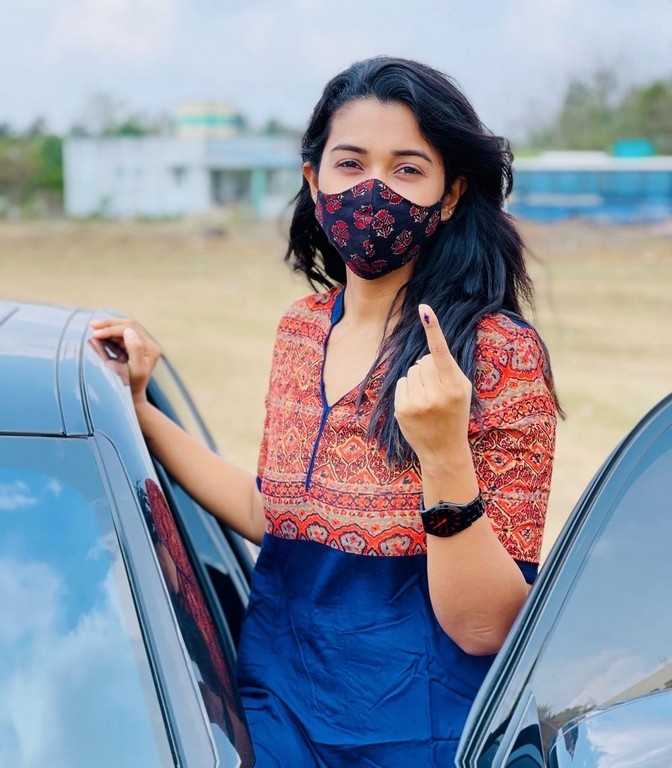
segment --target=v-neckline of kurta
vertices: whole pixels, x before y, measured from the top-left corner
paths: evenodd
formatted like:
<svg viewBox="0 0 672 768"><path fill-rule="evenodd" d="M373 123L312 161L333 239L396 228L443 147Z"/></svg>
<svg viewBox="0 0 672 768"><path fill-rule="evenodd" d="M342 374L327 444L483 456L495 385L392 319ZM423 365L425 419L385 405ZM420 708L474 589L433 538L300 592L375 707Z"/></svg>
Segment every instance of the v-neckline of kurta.
<svg viewBox="0 0 672 768"><path fill-rule="evenodd" d="M361 390L365 380L360 381L338 398L330 403L327 398L324 377L324 372L327 354L327 348L331 334L335 325L342 319L344 311L344 303L345 285L336 294L333 301L329 318L329 325L322 343L323 346L319 385L323 412L327 415L333 408L346 403L357 397ZM367 375L368 379L366 383L367 387L380 371L383 365L382 361Z"/></svg>

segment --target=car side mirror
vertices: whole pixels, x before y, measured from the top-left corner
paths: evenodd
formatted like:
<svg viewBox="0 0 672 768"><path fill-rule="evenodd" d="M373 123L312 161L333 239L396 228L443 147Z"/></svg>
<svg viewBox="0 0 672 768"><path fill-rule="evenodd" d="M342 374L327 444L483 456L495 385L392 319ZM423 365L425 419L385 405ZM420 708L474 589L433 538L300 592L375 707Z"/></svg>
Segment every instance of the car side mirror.
<svg viewBox="0 0 672 768"><path fill-rule="evenodd" d="M615 768L634 764L639 768L668 768L672 763L672 689L667 689L598 709L590 712L565 724L555 737L550 749L548 763L550 768ZM666 665L671 676L670 665Z"/></svg>

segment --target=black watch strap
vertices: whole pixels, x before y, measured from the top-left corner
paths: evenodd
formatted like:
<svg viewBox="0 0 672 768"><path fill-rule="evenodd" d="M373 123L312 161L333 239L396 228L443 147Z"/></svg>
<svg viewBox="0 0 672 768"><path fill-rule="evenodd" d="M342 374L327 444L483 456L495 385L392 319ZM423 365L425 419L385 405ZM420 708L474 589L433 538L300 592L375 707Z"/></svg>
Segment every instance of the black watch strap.
<svg viewBox="0 0 672 768"><path fill-rule="evenodd" d="M467 504L457 504L441 501L420 513L424 529L427 534L442 537L450 537L469 527L484 514L484 506L480 492L475 500Z"/></svg>

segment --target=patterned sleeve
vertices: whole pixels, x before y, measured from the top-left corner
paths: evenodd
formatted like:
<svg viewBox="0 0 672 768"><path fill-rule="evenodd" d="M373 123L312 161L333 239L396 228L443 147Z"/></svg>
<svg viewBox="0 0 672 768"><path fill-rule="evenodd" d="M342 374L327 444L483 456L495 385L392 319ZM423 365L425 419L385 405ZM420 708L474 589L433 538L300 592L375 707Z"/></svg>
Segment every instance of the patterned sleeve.
<svg viewBox="0 0 672 768"><path fill-rule="evenodd" d="M263 432L259 452L257 464L257 474L256 481L257 489L261 492L261 481L263 470L266 465L266 461L268 448L268 425L269 421L268 412L268 396L266 399L266 414L264 422Z"/></svg>
<svg viewBox="0 0 672 768"><path fill-rule="evenodd" d="M264 400L265 414L262 437L258 456L257 467L257 487L261 491L261 480L267 461L268 449L269 427L270 416L269 415L271 388L273 380L277 370L277 360L279 356L278 348L279 344L277 334L273 351L271 366L271 371L269 377L269 386Z"/></svg>
<svg viewBox="0 0 672 768"><path fill-rule="evenodd" d="M502 315L487 317L481 324L477 337L477 370L475 384L477 403L472 412L469 437L476 471L489 518L503 545L515 560L538 564L549 495L555 445L556 409L545 374L545 355L534 329Z"/></svg>
<svg viewBox="0 0 672 768"><path fill-rule="evenodd" d="M257 484L260 488L269 455L270 424L275 400L277 404L278 393L283 391L286 385L288 362L295 354L293 350L296 344L302 345L301 336L311 333L318 322L329 322L334 301L341 288L337 287L324 292L310 295L294 301L280 319L277 325L271 363L268 388L265 398L265 416L263 434L257 464ZM317 329L321 337L325 331ZM307 317L311 318L309 322L305 321Z"/></svg>
<svg viewBox="0 0 672 768"><path fill-rule="evenodd" d="M323 301L328 294L319 294L296 300L281 317L277 325L272 353L267 392L264 399L265 411L263 433L258 456L257 467L257 487L261 487L261 479L267 464L269 449L269 429L271 414L273 394L278 391L287 375L287 368L286 361L288 352L287 347L288 340L293 335L291 329L294 316L306 305Z"/></svg>

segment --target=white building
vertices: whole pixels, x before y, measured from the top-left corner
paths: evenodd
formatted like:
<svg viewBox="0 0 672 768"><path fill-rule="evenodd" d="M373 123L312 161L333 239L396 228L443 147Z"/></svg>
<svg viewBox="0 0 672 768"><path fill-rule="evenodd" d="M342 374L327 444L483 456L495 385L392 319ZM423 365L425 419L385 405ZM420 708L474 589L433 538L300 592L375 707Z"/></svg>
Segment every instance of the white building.
<svg viewBox="0 0 672 768"><path fill-rule="evenodd" d="M217 207L234 204L247 210L251 215L264 218L276 215L286 207L299 188L302 179L299 140L280 136L240 135L229 138L193 137L153 137L69 138L64 145L64 192L66 213L75 217L100 216L106 218L123 218L138 217L157 218L206 213Z"/></svg>

